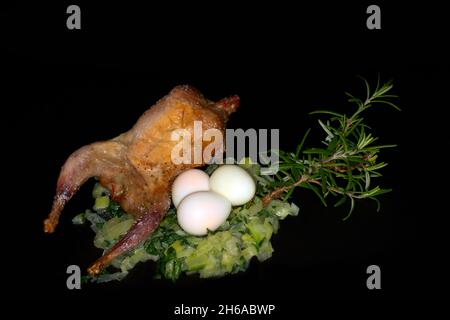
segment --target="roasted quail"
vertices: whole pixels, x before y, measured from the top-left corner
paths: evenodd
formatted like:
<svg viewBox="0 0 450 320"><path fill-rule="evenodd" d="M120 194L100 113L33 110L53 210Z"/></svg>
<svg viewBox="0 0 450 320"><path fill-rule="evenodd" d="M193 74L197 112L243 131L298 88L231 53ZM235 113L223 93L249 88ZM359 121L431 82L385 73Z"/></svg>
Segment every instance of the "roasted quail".
<svg viewBox="0 0 450 320"><path fill-rule="evenodd" d="M54 232L61 212L66 204L85 181L92 177L98 178L101 184L110 191L112 199L118 202L125 211L135 217L136 222L125 236L91 266L87 271L92 275L96 275L116 257L138 245L147 238L158 226L170 205L170 191L171 185L176 176L186 169L200 166L205 163L175 164L171 160L172 149L178 143L170 138L174 129L186 129L193 133L195 121L201 121L203 130L214 128L220 130L224 134L226 121L239 105L239 98L235 95L215 103L206 99L196 90L188 86L178 86L141 116L132 129L111 140L92 143L77 150L69 157L61 170L57 184L56 193L50 215L44 222L44 230L48 233Z"/></svg>

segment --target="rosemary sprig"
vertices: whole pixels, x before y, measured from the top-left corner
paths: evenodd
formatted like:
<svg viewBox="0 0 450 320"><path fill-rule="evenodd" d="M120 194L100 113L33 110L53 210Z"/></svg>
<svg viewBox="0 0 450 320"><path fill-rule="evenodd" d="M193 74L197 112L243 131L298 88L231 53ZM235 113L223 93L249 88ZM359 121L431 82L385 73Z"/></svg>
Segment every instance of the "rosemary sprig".
<svg viewBox="0 0 450 320"><path fill-rule="evenodd" d="M373 144L379 139L371 134L361 115L365 111L377 105L384 104L399 110L397 106L389 100L398 96L389 93L393 86L391 81L387 82L380 86L379 79L373 93L367 81L363 78L366 89L366 99L362 100L347 92L348 102L356 104L357 110L350 116L327 110L320 110L309 113L314 114L327 115L329 119L317 121L326 135L323 141L324 147L317 148L303 149L304 144L310 130L307 131L297 148L295 153L290 153L278 150L279 160L279 172L272 177L264 176L264 188L259 191L263 198L263 204L268 205L271 200L282 197L286 201L298 187L312 190L326 207L327 199L330 195L340 198L334 203L335 208L350 200L350 209L344 220L348 219L353 212L356 199L371 199L377 202L379 211L380 203L376 197L392 190L390 189L383 189L378 186L372 187L372 179L381 176L379 170L386 166L386 162L377 162L379 153L382 148L395 147L395 145L377 145Z"/></svg>

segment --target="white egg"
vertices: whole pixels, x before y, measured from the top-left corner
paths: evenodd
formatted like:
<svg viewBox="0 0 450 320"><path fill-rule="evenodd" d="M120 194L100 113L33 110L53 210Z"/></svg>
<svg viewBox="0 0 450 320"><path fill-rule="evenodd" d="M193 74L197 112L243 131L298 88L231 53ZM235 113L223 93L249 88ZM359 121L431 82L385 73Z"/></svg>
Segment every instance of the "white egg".
<svg viewBox="0 0 450 320"><path fill-rule="evenodd" d="M215 230L226 221L231 211L231 204L229 200L222 196L214 192L208 191L199 191L186 196L181 202L177 210L177 219L179 224L183 230L190 234L198 236L207 235L208 230L213 231Z"/></svg>
<svg viewBox="0 0 450 320"><path fill-rule="evenodd" d="M214 171L210 178L210 188L211 190L220 194L227 198L235 206L242 205L249 201L254 197L256 190L255 182L248 172L242 168L236 165L222 165Z"/></svg>
<svg viewBox="0 0 450 320"><path fill-rule="evenodd" d="M201 191L209 191L209 177L204 171L197 169L189 169L180 174L175 180L172 186L172 200L176 208L184 197L194 192Z"/></svg>

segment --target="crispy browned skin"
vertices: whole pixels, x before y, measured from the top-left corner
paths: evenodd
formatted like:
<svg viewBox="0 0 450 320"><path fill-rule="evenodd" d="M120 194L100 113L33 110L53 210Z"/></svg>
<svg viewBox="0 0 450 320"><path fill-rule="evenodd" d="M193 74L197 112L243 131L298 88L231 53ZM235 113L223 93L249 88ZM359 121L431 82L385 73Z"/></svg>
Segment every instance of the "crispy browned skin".
<svg viewBox="0 0 450 320"><path fill-rule="evenodd" d="M202 121L203 131L212 128L221 130L223 135L228 117L239 106L239 97L233 96L214 103L204 98L198 91L188 86L178 86L142 115L131 130L113 139L84 146L73 153L62 167L57 184L56 194L51 212L44 222L44 230L48 233L53 233L64 206L77 191L83 183L92 177L97 177L102 185L110 191L113 199L119 202L124 210L135 217L136 223L122 239L91 266L87 271L93 275L97 274L116 257L136 246L148 237L157 227L170 205L170 187L176 175L189 168L201 166L203 164L187 164L177 165L171 162L172 148L179 142L170 140L173 130L180 128L188 129L193 137L194 121Z"/></svg>

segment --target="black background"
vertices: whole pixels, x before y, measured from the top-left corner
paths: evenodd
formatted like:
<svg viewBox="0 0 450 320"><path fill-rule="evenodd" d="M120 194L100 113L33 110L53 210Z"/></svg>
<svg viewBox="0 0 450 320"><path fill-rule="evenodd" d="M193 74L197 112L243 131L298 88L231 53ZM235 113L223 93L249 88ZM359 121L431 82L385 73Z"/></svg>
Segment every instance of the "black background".
<svg viewBox="0 0 450 320"><path fill-rule="evenodd" d="M139 297L150 299L165 313L176 303L241 302L245 301L274 303L311 297L352 298L445 297L448 265L446 261L445 189L440 188L447 169L444 151L448 144L444 115L448 106L448 55L443 46L447 36L441 9L432 5L380 5L382 9L382 30L368 30L365 25L367 4L340 4L294 5L278 2L258 3L244 7L234 3L183 5L174 2L161 6L105 5L96 7L78 2L82 11L82 30L67 30L65 10L68 4L4 7L1 13L1 93L4 176L3 235L7 250L3 253L4 283L12 297L59 298ZM280 232L273 239L274 257L263 263L254 262L247 272L215 280L202 280L195 277L182 277L176 284L166 280L153 280L154 263L141 264L123 282L85 285L79 292L65 289L66 266L77 263L83 270L102 253L92 246L92 234L88 228L73 226L70 219L93 204L90 195L92 181L82 189L66 207L55 235L43 235L42 222L50 210L59 169L71 152L88 143L113 137L129 129L143 112L177 84L192 84L213 101L234 93L241 97L241 107L228 123L231 128L280 128L281 148L292 151L308 127L317 127L316 119L307 114L318 107L351 112L343 93L348 91L364 95L363 83L354 76L361 75L375 83L378 72L384 80L393 78L402 112L387 108L369 111L367 120L382 143L397 143L399 148L383 152L382 158L390 164L379 182L381 186L394 188L393 192L382 197L382 210L378 214L373 203L359 202L351 220L342 222L346 209L323 208L314 196L304 191L297 193L294 199L301 209L300 216L282 221ZM372 264L380 265L382 272L382 290L369 291L366 287L366 267ZM310 136L309 145L319 144L322 137L318 129Z"/></svg>

